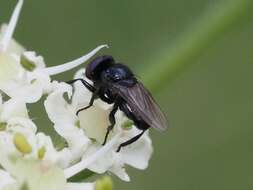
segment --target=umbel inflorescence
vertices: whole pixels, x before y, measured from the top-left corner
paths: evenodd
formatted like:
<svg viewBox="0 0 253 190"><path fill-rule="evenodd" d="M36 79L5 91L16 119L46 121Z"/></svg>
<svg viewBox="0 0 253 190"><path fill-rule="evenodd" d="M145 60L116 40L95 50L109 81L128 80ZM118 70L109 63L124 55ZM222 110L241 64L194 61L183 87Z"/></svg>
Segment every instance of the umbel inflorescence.
<svg viewBox="0 0 253 190"><path fill-rule="evenodd" d="M101 45L82 57L58 66L46 67L43 57L32 51L28 51L12 38L19 16L20 11L24 0L19 0L8 24L1 26L0 37L0 149L0 189L7 190L27 189L32 190L57 190L100 189L103 187L102 182L108 183L108 179L97 182L78 182L72 183L67 180L87 168L95 173L111 173L128 182L130 179L125 169L125 164L140 169L146 169L153 150L151 140L147 133L137 142L125 148L118 153L116 151L118 145L139 133L139 130L134 127L126 127L127 119L119 110L116 115L116 126L109 138L108 143L104 146L101 145L108 125L109 125L108 116L112 106L97 99L93 107L88 110L81 112L78 117L75 114L78 109L88 104L91 96L90 92L80 84L76 83L73 87L63 82L51 80L51 76L73 69L86 61L107 45ZM45 95L44 106L48 116L51 121L56 132L66 141L66 145L60 149L56 148L52 142L52 137L44 133L37 131L37 126L29 116L27 108L27 104L33 104L38 102ZM84 77L84 69L77 72L74 78ZM67 94L67 100L63 95Z"/></svg>

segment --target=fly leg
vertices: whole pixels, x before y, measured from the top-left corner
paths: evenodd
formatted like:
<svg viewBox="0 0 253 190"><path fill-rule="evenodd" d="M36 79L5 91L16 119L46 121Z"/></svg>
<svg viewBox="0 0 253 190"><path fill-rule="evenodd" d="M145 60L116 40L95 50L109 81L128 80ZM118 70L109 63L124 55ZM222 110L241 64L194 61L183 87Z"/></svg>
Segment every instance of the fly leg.
<svg viewBox="0 0 253 190"><path fill-rule="evenodd" d="M83 79L80 78L72 80L66 82L66 83L71 84L72 84L78 81L81 81L84 86L90 91L94 93L96 91L95 87L90 84L86 81Z"/></svg>
<svg viewBox="0 0 253 190"><path fill-rule="evenodd" d="M121 148L131 144L138 140L144 133L146 130L145 128L141 133L135 136L129 140L119 145L119 146L116 152L118 152L122 149Z"/></svg>
<svg viewBox="0 0 253 190"><path fill-rule="evenodd" d="M110 125L108 126L107 131L105 136L104 141L102 145L105 145L109 134L110 132L113 128L115 124L115 114L118 109L119 105L121 101L119 100L115 101L115 102L113 106L113 108L110 113L109 116Z"/></svg>
<svg viewBox="0 0 253 190"><path fill-rule="evenodd" d="M119 145L119 146L116 152L118 152L122 149L121 148L131 144L138 140L144 133L149 127L146 123L136 117L132 112L127 105L128 104L121 104L120 107L120 109L124 112L127 117L133 121L135 125L138 129L142 130L142 132L141 133L137 135L125 142Z"/></svg>
<svg viewBox="0 0 253 190"><path fill-rule="evenodd" d="M88 105L89 106L86 106L80 109L76 112L77 117L80 112L89 108L93 105L94 101L97 97L97 93L95 91L92 95L92 96Z"/></svg>
<svg viewBox="0 0 253 190"><path fill-rule="evenodd" d="M97 97L97 93L95 87L90 84L86 81L83 79L79 78L77 79L71 80L66 82L66 83L71 84L72 84L78 81L81 81L84 86L90 91L93 93L88 106L85 107L80 109L76 112L77 117L79 113L84 110L87 109L93 105L94 101Z"/></svg>

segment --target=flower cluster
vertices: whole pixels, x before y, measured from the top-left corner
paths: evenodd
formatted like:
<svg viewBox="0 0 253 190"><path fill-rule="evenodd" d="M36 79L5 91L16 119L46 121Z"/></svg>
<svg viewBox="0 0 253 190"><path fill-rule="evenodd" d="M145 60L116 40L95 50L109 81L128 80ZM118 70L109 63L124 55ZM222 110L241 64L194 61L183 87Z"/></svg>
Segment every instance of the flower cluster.
<svg viewBox="0 0 253 190"><path fill-rule="evenodd" d="M118 145L139 133L138 129L129 124L127 119L122 112L118 111L116 115L116 126L113 132L109 135L109 140L105 146L101 145L109 123L108 116L112 106L97 99L93 107L80 113L77 118L76 111L80 108L88 104L91 94L82 84L76 83L73 87L66 83L52 80L50 76L75 68L86 61L107 45L101 45L82 57L58 66L46 67L43 57L32 51L28 51L13 39L12 36L23 4L23 0L19 0L15 8L9 23L6 25L2 25L0 33L0 147L1 151L0 156L0 189L7 190L25 189L34 190L43 189L54 190L101 189L104 183L109 185L108 178L95 182L90 183L78 182L72 183L67 180L84 170L88 169L95 173L111 173L128 182L130 179L125 169L125 164L140 169L146 169L153 150L151 141L147 133L139 140L130 146L124 148L118 154L116 151ZM27 108L27 104L37 103L43 96L45 96L44 105L46 111L49 118L52 122L55 131L63 138L66 143L61 149L55 147L50 136L38 131L38 127L29 116ZM83 69L76 73L75 78L84 77L85 70Z"/></svg>

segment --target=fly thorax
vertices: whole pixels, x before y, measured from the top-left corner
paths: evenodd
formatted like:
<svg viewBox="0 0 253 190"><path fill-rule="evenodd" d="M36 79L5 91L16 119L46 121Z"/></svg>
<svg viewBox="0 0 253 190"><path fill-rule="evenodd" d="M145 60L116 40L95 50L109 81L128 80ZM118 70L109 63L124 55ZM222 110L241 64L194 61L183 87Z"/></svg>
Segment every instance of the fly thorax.
<svg viewBox="0 0 253 190"><path fill-rule="evenodd" d="M132 77L132 73L126 68L121 65L114 65L110 67L105 70L101 73L101 78L103 81L110 82L117 82L123 80L128 79Z"/></svg>

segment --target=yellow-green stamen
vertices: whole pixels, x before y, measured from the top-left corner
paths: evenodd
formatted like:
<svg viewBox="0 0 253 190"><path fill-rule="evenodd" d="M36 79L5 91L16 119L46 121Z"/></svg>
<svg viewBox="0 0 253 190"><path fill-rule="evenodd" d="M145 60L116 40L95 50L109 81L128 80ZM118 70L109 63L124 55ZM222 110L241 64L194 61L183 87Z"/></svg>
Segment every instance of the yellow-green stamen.
<svg viewBox="0 0 253 190"><path fill-rule="evenodd" d="M81 128L80 121L81 120L79 120L75 122L75 126L78 128Z"/></svg>
<svg viewBox="0 0 253 190"><path fill-rule="evenodd" d="M38 157L39 159L43 159L45 155L46 151L46 148L44 146L42 147L38 150Z"/></svg>
<svg viewBox="0 0 253 190"><path fill-rule="evenodd" d="M24 135L20 133L16 133L14 136L14 143L16 147L20 152L24 154L28 154L32 152L32 148L30 144L28 142Z"/></svg>
<svg viewBox="0 0 253 190"><path fill-rule="evenodd" d="M95 190L112 190L113 188L113 184L112 180L109 176L105 176L101 178L102 179L97 180L95 186Z"/></svg>
<svg viewBox="0 0 253 190"><path fill-rule="evenodd" d="M20 62L23 67L24 68L29 71L33 71L36 67L35 63L34 63L26 58L24 55L21 55Z"/></svg>
<svg viewBox="0 0 253 190"><path fill-rule="evenodd" d="M127 130L131 129L134 123L132 122L134 121L128 120L122 124L122 128Z"/></svg>
<svg viewBox="0 0 253 190"><path fill-rule="evenodd" d="M21 187L20 190L29 190L29 188L27 184L28 183L24 183Z"/></svg>
<svg viewBox="0 0 253 190"><path fill-rule="evenodd" d="M7 125L7 123L5 122L0 122L0 131L4 131L6 129Z"/></svg>

